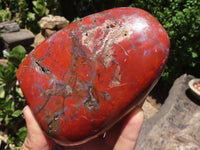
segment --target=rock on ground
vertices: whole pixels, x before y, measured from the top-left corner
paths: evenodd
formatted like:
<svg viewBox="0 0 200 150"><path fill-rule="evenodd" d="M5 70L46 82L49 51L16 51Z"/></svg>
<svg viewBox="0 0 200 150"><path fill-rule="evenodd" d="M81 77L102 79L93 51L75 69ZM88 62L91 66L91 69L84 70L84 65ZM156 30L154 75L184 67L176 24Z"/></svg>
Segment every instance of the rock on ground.
<svg viewBox="0 0 200 150"><path fill-rule="evenodd" d="M26 47L30 46L33 42L35 37L34 37L33 33L30 32L30 31L23 29L21 29L21 30L17 32L3 33L0 35L2 42L3 40L4 46L7 49L11 49L18 45L22 45L22 46Z"/></svg>
<svg viewBox="0 0 200 150"><path fill-rule="evenodd" d="M15 32L19 31L20 29L19 25L15 22L11 21L6 21L8 22L4 22L0 23L0 29L2 33L6 33Z"/></svg>
<svg viewBox="0 0 200 150"><path fill-rule="evenodd" d="M136 147L136 150L200 150L200 141L199 143L200 137L200 102L191 95L188 85L189 80L193 79L195 77L185 74L176 80L174 84L169 93L168 97L165 101L160 110L151 118L145 121L142 128Z"/></svg>
<svg viewBox="0 0 200 150"><path fill-rule="evenodd" d="M40 21L40 25L41 29L60 29L68 25L69 23L69 21L63 17L59 16L48 15L48 16L43 17Z"/></svg>
<svg viewBox="0 0 200 150"><path fill-rule="evenodd" d="M42 35L46 38L50 37L52 35L57 31L63 28L69 24L69 22L66 18L59 16L48 15L48 16L43 17L40 21L40 26Z"/></svg>

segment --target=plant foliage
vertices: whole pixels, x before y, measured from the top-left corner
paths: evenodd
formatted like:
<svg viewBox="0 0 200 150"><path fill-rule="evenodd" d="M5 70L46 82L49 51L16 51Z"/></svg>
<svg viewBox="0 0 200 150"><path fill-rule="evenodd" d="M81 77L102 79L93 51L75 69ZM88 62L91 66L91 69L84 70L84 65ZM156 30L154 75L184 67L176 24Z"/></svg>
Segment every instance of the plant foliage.
<svg viewBox="0 0 200 150"><path fill-rule="evenodd" d="M58 0L36 0L32 1L26 0L0 0L0 22L12 20L17 21L22 28L27 28L31 30L32 32L37 33L40 31L39 25L38 23L41 18L42 17L47 15L50 13L54 14L55 12L56 14L59 5L58 4Z"/></svg>
<svg viewBox="0 0 200 150"><path fill-rule="evenodd" d="M22 112L23 108L26 104L25 99L19 86L17 82L16 75L17 70L26 53L26 51L23 46L18 46L14 48L13 49L8 56L8 60L7 65L4 65L0 64L0 129L4 130L4 133L8 135L8 139L6 143L7 149L9 149L9 144L15 143L16 149L21 146L21 145L25 138L27 133L24 120L22 117Z"/></svg>
<svg viewBox="0 0 200 150"><path fill-rule="evenodd" d="M200 76L200 44L199 46L200 40L200 8L200 1L196 0L168 0L164 1L158 0L145 0L141 1L137 0L130 6L139 7L148 11L156 17L167 31L169 35L171 44L171 49L169 58L167 66L162 78L166 83L172 84L175 79L181 75L185 73L192 74L196 76Z"/></svg>

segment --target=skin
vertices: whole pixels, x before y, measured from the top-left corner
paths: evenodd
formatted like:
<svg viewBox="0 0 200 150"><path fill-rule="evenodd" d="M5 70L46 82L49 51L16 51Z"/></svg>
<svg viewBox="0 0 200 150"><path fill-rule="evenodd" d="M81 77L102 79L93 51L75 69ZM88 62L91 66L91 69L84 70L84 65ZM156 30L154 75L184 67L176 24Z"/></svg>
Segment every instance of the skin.
<svg viewBox="0 0 200 150"><path fill-rule="evenodd" d="M112 150L110 149L117 150L132 150L134 149L141 129L144 118L144 115L142 109L138 107L126 117L118 123L108 131L106 133L105 137L101 136L88 142L87 143L76 146L67 147L63 147L55 143L46 136L42 130L34 117L34 116L29 107L30 106L25 106L24 111L23 109L25 119L26 121L28 133L26 138L21 149L22 150L36 150L40 149L45 150L94 150L92 149L98 150L102 149L107 150Z"/></svg>

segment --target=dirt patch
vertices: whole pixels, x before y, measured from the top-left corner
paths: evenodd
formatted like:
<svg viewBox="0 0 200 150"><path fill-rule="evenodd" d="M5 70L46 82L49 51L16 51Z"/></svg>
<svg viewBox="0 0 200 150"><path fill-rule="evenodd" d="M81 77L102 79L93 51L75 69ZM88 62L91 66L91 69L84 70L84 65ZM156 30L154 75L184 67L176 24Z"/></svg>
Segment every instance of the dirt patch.
<svg viewBox="0 0 200 150"><path fill-rule="evenodd" d="M169 90L169 86L163 86L163 83L159 82L158 83L153 89L147 97L144 104L142 108L144 112L145 120L146 120L150 118L156 113L159 111L162 105L165 101L166 97L167 98Z"/></svg>
<svg viewBox="0 0 200 150"><path fill-rule="evenodd" d="M160 107L161 107L161 103L156 103L156 99L153 99L152 96L147 96L147 97L144 103L142 108L144 112L144 119L146 120L150 118L159 111Z"/></svg>

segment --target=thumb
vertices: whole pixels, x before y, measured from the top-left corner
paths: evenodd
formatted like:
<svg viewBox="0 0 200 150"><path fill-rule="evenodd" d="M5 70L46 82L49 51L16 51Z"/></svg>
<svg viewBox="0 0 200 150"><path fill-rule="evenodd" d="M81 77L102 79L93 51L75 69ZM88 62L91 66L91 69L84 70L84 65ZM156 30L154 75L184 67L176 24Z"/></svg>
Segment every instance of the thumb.
<svg viewBox="0 0 200 150"><path fill-rule="evenodd" d="M143 123L144 117L144 116L143 112L141 108L137 108L130 116L125 124L124 128L123 128L121 133L115 145L114 150L133 150L135 147L140 131Z"/></svg>
<svg viewBox="0 0 200 150"><path fill-rule="evenodd" d="M27 136L22 146L21 150L36 150L40 149L45 150L50 150L51 146L51 142L50 141L47 137L43 132L36 120L32 112L29 107L30 106L25 106L23 110L28 132Z"/></svg>

